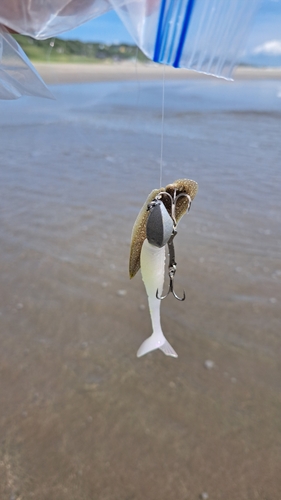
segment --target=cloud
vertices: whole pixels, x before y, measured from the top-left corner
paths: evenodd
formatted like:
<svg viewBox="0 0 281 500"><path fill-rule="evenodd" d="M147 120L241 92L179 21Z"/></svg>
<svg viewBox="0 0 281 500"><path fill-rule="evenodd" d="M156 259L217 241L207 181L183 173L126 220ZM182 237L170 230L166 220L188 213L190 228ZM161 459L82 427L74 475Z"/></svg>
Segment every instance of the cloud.
<svg viewBox="0 0 281 500"><path fill-rule="evenodd" d="M277 56L281 55L281 40L272 40L266 42L261 45L257 46L253 51L254 54L260 54Z"/></svg>

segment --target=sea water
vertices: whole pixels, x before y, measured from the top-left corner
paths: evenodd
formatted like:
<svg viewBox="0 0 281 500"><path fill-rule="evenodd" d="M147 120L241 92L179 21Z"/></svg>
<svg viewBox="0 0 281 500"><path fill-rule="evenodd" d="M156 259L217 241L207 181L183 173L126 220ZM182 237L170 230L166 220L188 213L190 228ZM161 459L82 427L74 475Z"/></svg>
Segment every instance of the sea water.
<svg viewBox="0 0 281 500"><path fill-rule="evenodd" d="M69 488L68 498L157 498L185 498L185 491L197 496L206 483L215 496L236 492L242 498L244 476L253 485L247 465L266 449L262 464L269 464L268 474L257 474L255 485L261 493L263 477L272 477L271 488L276 484L274 451L280 390L281 260L281 140L281 82L266 80L228 82L201 79L165 82L163 186L179 178L196 179L200 188L189 213L180 222L175 243L177 270L175 288L177 294L187 293L184 304L168 297L161 305L163 331L180 356L176 362L156 352L138 361L135 356L140 343L152 332L145 291L139 275L129 281L128 262L131 230L135 219L150 190L159 187L161 130L162 82L105 83L52 86L55 101L27 98L12 102L0 102L0 198L1 218L0 235L1 255L0 260L1 382L1 430L10 437L5 449L16 479L22 477L22 490L41 498L62 498L62 487ZM215 449L226 456L235 485L217 472L221 465L211 452ZM204 372L204 359L211 359L216 367L210 379ZM169 484L163 481L163 455L165 447L165 463L172 474ZM260 413L267 425L254 424ZM57 457L58 448L61 456L48 463L44 462L47 456ZM241 450L236 436L238 427L241 431ZM147 452L152 442L156 456ZM116 480L129 472L131 479ZM34 473L24 471L28 463ZM266 436L266 448L259 436ZM247 447L252 455L242 455ZM137 473L137 463L144 467ZM253 428L256 438L247 430Z"/></svg>
<svg viewBox="0 0 281 500"><path fill-rule="evenodd" d="M17 270L11 259L25 252L42 252L42 257L86 266L86 271L77 270L77 282L72 291L76 296L85 279L89 281L88 267L93 281L100 281L99 273L102 268L107 275L114 264L121 274L120 287L130 288L131 283L127 282L127 258L131 228L137 213L151 189L159 187L162 83L158 82L105 83L53 86L55 101L27 98L18 101L1 103L1 196L2 222L1 226L2 260L8 259L13 276L13 282L17 282ZM192 178L199 183L199 193L193 205L190 217L186 217L181 225L178 251L181 257L180 286L184 285L190 254L199 252L205 263L212 259L219 265L244 276L245 286L249 285L248 272L253 282L265 280L271 291L261 293L261 286L257 285L250 297L258 302L262 299L273 307L269 299L275 299L280 308L281 231L280 156L281 82L266 80L227 82L212 79L174 82L165 82L163 181L164 185L180 177ZM233 296L246 300L247 292ZM23 258L20 266L33 265ZM198 261L198 275L205 274ZM6 278L10 283L12 276L9 272Z"/></svg>

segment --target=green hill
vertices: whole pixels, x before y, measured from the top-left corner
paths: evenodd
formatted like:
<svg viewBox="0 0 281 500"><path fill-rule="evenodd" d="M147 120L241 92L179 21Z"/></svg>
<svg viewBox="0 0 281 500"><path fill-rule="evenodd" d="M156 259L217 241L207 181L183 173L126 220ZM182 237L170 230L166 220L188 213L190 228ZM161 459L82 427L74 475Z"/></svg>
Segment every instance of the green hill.
<svg viewBox="0 0 281 500"><path fill-rule="evenodd" d="M63 40L59 38L54 38L46 40L38 40L22 35L14 35L14 37L27 55L31 61L44 62L54 62L95 63L108 60L123 61L133 59L137 59L141 61L148 61L146 57L136 46L124 44L116 45L108 45L97 43L86 43L76 40Z"/></svg>

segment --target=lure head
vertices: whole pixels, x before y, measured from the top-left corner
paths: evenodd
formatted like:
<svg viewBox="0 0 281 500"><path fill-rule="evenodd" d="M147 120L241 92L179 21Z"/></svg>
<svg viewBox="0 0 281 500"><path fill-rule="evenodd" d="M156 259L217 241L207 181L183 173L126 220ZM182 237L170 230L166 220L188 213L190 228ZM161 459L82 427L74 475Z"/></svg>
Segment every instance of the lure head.
<svg viewBox="0 0 281 500"><path fill-rule="evenodd" d="M176 198L180 194L188 194L192 202L198 190L198 185L195 181L188 179L179 179L168 185L164 188L154 189L149 195L140 211L133 227L131 242L129 270L130 278L134 277L140 267L140 257L142 245L147 236L147 220L150 214L147 210L148 205L156 199L161 199L170 217L173 218L171 198L172 200L175 194ZM190 204L188 198L184 196L180 196L177 201L174 213L174 218L177 225L179 221L189 208ZM165 196L163 192L170 194L172 196ZM160 198L157 197L162 193Z"/></svg>
<svg viewBox="0 0 281 500"><path fill-rule="evenodd" d="M154 199L148 206L147 209L149 213L146 226L146 236L149 243L160 248L166 245L170 238L172 234L174 228L172 219L169 214L165 206L161 200Z"/></svg>

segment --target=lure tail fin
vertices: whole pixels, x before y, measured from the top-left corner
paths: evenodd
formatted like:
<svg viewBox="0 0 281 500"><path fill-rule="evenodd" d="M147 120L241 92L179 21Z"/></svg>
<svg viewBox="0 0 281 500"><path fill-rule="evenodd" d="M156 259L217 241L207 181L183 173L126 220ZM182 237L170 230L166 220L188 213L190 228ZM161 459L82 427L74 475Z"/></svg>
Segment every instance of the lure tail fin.
<svg viewBox="0 0 281 500"><path fill-rule="evenodd" d="M162 346L159 347L162 352L164 352L165 355L177 358L178 356L177 354L171 345L166 339L165 342Z"/></svg>
<svg viewBox="0 0 281 500"><path fill-rule="evenodd" d="M173 348L163 335L161 339L159 339L159 336L153 333L152 335L143 342L137 352L137 357L140 357L154 350L159 349L163 352L164 352L165 355L177 358L178 356L174 349Z"/></svg>

